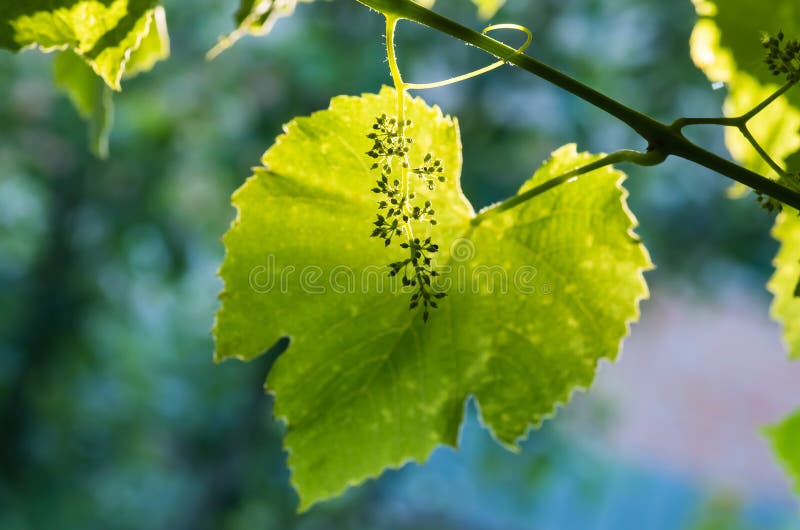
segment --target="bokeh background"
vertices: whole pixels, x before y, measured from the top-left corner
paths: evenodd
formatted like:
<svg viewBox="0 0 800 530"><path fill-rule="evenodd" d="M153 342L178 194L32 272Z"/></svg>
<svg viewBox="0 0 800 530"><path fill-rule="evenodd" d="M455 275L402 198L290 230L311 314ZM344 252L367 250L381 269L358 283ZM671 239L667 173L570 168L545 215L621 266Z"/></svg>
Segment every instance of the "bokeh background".
<svg viewBox="0 0 800 530"><path fill-rule="evenodd" d="M234 215L228 199L289 119L326 107L331 96L375 91L388 80L380 17L349 0L303 4L266 39L246 39L212 63L203 54L231 24L235 0L167 1L173 59L127 84L117 104L109 161L89 156L85 128L66 98L52 88L49 57L33 52L0 55L0 529L152 529L723 530L787 530L799 528L796 506L758 428L787 414L797 403L798 367L786 363L778 326L767 318L769 298L763 287L776 246L768 234L773 219L750 199L727 200L725 179L674 160L653 169L629 168L630 203L658 269L647 275L653 293L616 366L602 365L597 385L531 436L520 455L504 452L481 428L470 405L459 451L439 448L426 466L408 465L298 516L281 445L282 427L271 419L271 400L261 389L270 361L212 363L211 326L221 284L214 274L224 254L219 239ZM688 40L695 16L689 0L511 0L494 20L526 24L535 33L531 54L660 119L719 113L725 89L714 90L689 59ZM612 118L525 73L507 68L468 82L427 92L424 97L460 119L464 148L464 189L477 208L511 195L553 149L570 141L591 152L644 147L639 139ZM401 64L409 81L435 81L485 64L486 58L476 50L406 23L399 33ZM473 6L464 0L441 0L436 9L479 29ZM724 151L720 130L696 130L697 141Z"/></svg>

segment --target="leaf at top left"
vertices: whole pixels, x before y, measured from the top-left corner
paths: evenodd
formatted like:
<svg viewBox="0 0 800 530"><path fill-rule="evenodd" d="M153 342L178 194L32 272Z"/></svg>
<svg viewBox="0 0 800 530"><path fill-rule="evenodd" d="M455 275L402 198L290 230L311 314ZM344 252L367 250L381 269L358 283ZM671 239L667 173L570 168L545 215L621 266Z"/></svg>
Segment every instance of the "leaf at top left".
<svg viewBox="0 0 800 530"><path fill-rule="evenodd" d="M8 0L0 4L0 47L14 51L35 47L44 51L67 50L74 52L111 88L120 91L120 83L156 18L157 0L108 0L103 2L95 0L29 0L12 2Z"/></svg>
<svg viewBox="0 0 800 530"><path fill-rule="evenodd" d="M16 51L34 46L46 52L57 51L53 64L55 85L66 94L89 126L90 149L102 159L108 154L108 138L113 116L111 89L120 89L120 82L152 69L155 64L169 56L170 46L164 9L153 0L118 0L107 2L66 0L52 1L37 0L13 5L0 5L0 47Z"/></svg>

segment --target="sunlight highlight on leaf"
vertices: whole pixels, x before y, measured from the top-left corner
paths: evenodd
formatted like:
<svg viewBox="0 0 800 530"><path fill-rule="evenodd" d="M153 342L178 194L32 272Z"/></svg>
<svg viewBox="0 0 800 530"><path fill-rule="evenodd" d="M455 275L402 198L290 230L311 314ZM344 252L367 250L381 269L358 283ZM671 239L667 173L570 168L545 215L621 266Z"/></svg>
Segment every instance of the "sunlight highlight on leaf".
<svg viewBox="0 0 800 530"><path fill-rule="evenodd" d="M113 105L111 89L97 76L86 61L70 50L57 53L53 63L53 73L56 86L67 94L80 114L89 123L89 138L91 151L100 158L106 158L109 153L109 136L113 120ZM137 47L130 55L123 77L130 78L152 69L157 62L166 59L171 51L164 10L160 5L152 10L146 33Z"/></svg>
<svg viewBox="0 0 800 530"><path fill-rule="evenodd" d="M116 0L105 2L94 0L28 0L24 2L5 2L0 8L0 47L16 51L29 47L37 47L44 51L64 50L69 49L82 58L113 89L120 90L120 82L133 52L140 47L156 14L154 9L157 5L156 0Z"/></svg>

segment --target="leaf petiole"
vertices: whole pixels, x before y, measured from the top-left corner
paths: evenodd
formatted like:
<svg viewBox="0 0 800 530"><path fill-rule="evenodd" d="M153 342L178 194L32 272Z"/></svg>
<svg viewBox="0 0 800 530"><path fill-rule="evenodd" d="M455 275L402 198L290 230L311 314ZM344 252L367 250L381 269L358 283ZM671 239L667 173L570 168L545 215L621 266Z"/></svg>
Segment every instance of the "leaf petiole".
<svg viewBox="0 0 800 530"><path fill-rule="evenodd" d="M616 163L632 163L643 166L657 165L667 157L664 153L654 150L643 152L625 149L609 154L598 160L566 172L522 193L480 211L470 222L475 227L488 218L520 205L556 187L575 180L579 176Z"/></svg>

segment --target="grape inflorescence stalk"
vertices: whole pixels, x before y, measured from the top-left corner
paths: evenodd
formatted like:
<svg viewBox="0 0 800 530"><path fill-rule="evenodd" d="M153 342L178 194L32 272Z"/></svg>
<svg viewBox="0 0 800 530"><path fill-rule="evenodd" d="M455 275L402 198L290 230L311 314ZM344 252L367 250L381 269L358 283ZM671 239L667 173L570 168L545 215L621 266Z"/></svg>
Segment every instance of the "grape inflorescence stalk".
<svg viewBox="0 0 800 530"><path fill-rule="evenodd" d="M374 143L366 155L375 160L370 169L380 172L372 191L380 196L376 218L371 236L381 238L385 247L390 246L395 237L403 236L404 240L399 246L408 251L408 257L389 264L389 275L401 277L403 286L415 288L408 307L413 310L421 306L423 322L427 322L430 316L430 309L438 307L436 300L443 298L447 294L433 289L433 280L438 274L433 265L433 255L439 251L439 244L434 242L431 237L415 237L412 223L429 223L432 227L437 224L431 200L418 201L411 182L422 183L429 192L435 192L438 184L446 181L445 168L442 161L429 152L416 166L412 167L409 161L409 152L414 140L407 132L413 125L411 120L405 117L405 96L407 91L435 88L463 81L495 69L506 63L503 59L487 66L459 76L432 83L407 83L403 81L395 56L394 43L394 33L398 17L386 15L386 42L388 62L397 96L396 113L392 117L384 113L376 118L367 137ZM528 28L515 24L497 24L483 29L484 34L496 30L508 29L520 31L526 34L526 40L514 53L522 52L531 43L532 35ZM395 159L400 161L400 175L393 175L392 166Z"/></svg>

